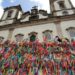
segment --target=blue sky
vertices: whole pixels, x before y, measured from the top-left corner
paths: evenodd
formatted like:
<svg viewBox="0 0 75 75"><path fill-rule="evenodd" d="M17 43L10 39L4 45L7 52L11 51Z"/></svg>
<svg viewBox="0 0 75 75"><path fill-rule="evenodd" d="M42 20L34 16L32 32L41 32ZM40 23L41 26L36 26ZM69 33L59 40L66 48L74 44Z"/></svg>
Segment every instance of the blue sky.
<svg viewBox="0 0 75 75"><path fill-rule="evenodd" d="M0 18L3 13L3 8L10 7L11 6L15 6L20 4L24 12L27 11L29 11L32 7L36 5L36 6L40 6L38 8L44 9L48 11L49 13L49 0L43 1L45 0L0 0Z"/></svg>
<svg viewBox="0 0 75 75"><path fill-rule="evenodd" d="M48 7L49 9L49 4L48 0L46 2L43 0L0 0L2 1L1 5L3 8L16 5L20 4L24 12L25 11L30 10L32 7L36 5L36 6L40 6L37 8L39 8L43 9L48 10L49 13ZM43 5L48 4L45 6Z"/></svg>
<svg viewBox="0 0 75 75"><path fill-rule="evenodd" d="M31 6L37 5L37 3L33 1L29 0L5 0L2 2L2 6L3 8L11 6L18 5L20 4L24 12L25 11L29 10L33 7Z"/></svg>
<svg viewBox="0 0 75 75"><path fill-rule="evenodd" d="M24 12L27 11L29 11L32 7L36 5L36 6L40 6L37 8L40 8L48 11L49 12L50 12L49 7L49 0L0 0L0 18L3 13L3 8L9 7L10 6L19 5L20 4ZM75 0L71 0L74 6L75 6L74 3L75 5Z"/></svg>

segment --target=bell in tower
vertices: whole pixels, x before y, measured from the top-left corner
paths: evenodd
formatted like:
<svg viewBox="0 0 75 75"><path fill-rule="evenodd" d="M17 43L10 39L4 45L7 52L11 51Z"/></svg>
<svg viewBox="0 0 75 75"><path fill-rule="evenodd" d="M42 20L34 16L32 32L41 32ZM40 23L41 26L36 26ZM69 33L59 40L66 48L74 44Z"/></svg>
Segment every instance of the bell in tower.
<svg viewBox="0 0 75 75"><path fill-rule="evenodd" d="M55 16L59 16L70 15L75 13L73 8L74 8L70 0L49 0L50 2L51 13Z"/></svg>

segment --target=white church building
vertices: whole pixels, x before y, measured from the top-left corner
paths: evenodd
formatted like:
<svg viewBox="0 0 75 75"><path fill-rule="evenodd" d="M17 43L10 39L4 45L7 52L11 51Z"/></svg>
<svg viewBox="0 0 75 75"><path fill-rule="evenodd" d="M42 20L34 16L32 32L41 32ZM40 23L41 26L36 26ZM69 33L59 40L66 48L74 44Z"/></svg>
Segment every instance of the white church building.
<svg viewBox="0 0 75 75"><path fill-rule="evenodd" d="M70 0L49 0L50 4L50 7L51 13L47 13L47 11L43 10L40 9L39 11L38 9L35 5L30 11L24 12L23 12L21 7L20 5L16 6L8 7L4 9L4 12L2 17L0 21L0 40L5 40L9 39L12 40L21 41L25 39L28 40L33 41L37 39L38 39L42 42L43 41L43 37L46 37L48 41L49 40L52 40L55 36L64 37L70 39L70 40L75 38L75 9L72 4Z"/></svg>

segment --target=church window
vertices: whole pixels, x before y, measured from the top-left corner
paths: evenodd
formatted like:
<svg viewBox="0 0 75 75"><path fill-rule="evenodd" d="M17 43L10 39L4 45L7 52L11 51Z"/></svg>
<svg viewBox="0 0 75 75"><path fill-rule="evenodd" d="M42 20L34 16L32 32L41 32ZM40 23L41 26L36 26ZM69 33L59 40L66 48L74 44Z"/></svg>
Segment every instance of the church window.
<svg viewBox="0 0 75 75"><path fill-rule="evenodd" d="M8 19L11 18L11 17L13 10L9 10L11 11L8 11L8 13L7 17Z"/></svg>
<svg viewBox="0 0 75 75"><path fill-rule="evenodd" d="M67 11L63 11L63 15L68 15L68 12Z"/></svg>
<svg viewBox="0 0 75 75"><path fill-rule="evenodd" d="M61 9L64 9L65 7L64 1L60 1L58 2Z"/></svg>
<svg viewBox="0 0 75 75"><path fill-rule="evenodd" d="M68 31L71 38L71 39L75 39L75 28L69 28Z"/></svg>
<svg viewBox="0 0 75 75"><path fill-rule="evenodd" d="M52 31L48 30L47 30L43 32L43 39L46 41L50 41L52 38Z"/></svg>
<svg viewBox="0 0 75 75"><path fill-rule="evenodd" d="M35 35L31 35L30 38L31 43L32 42L36 40L36 36Z"/></svg>
<svg viewBox="0 0 75 75"><path fill-rule="evenodd" d="M30 41L33 42L36 40L37 34L36 32L32 32L28 35L30 36Z"/></svg>
<svg viewBox="0 0 75 75"><path fill-rule="evenodd" d="M0 43L2 43L4 39L4 37L0 36Z"/></svg>
<svg viewBox="0 0 75 75"><path fill-rule="evenodd" d="M23 36L25 35L21 34L17 34L16 36L15 34L15 38L17 42L19 42L23 41Z"/></svg>

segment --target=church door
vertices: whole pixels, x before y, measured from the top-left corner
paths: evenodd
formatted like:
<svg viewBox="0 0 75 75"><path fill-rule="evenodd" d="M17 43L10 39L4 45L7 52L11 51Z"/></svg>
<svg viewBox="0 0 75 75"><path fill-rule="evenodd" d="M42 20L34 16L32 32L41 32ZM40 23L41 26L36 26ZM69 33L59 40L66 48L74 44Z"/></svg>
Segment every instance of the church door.
<svg viewBox="0 0 75 75"><path fill-rule="evenodd" d="M30 37L30 41L33 42L36 40L36 35L32 34Z"/></svg>

